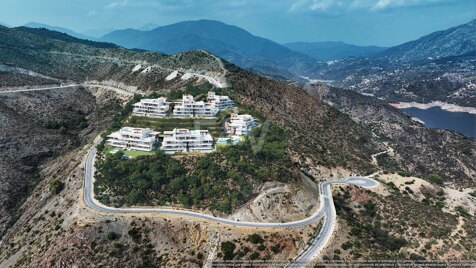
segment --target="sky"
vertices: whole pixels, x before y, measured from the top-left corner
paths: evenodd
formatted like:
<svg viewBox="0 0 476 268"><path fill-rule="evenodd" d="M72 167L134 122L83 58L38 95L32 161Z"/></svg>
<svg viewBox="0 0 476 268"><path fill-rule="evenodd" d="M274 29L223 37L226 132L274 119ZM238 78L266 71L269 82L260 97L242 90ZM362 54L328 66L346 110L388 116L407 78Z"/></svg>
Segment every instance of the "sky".
<svg viewBox="0 0 476 268"><path fill-rule="evenodd" d="M23 25L31 21L69 28L77 32L82 32L94 29L113 29L138 28L149 23L160 25L166 25L186 20L210 19L217 20L243 28L255 35L267 38L280 43L300 41L340 41L360 45L394 46L415 39L432 32L465 23L476 18L476 0L470 0L40 0L0 0L0 22L13 26Z"/></svg>

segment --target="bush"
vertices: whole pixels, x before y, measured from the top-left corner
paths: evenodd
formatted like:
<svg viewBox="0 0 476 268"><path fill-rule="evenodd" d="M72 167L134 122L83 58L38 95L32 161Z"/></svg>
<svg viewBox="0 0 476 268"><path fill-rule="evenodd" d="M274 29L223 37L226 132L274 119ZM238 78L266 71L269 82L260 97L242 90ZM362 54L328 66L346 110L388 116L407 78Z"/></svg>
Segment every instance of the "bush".
<svg viewBox="0 0 476 268"><path fill-rule="evenodd" d="M470 215L467 210L466 208L465 210L465 208L461 206L457 206L455 209L461 216L465 217L469 217Z"/></svg>
<svg viewBox="0 0 476 268"><path fill-rule="evenodd" d="M120 235L116 233L111 231L111 233L110 231L107 235L107 239L110 240L115 240L121 237L120 236Z"/></svg>
<svg viewBox="0 0 476 268"><path fill-rule="evenodd" d="M281 246L278 244L276 244L270 247L270 248L272 252L276 254L280 252L281 250Z"/></svg>
<svg viewBox="0 0 476 268"><path fill-rule="evenodd" d="M236 246L233 242L229 241L225 241L221 243L221 250L223 254L223 259L226 260L231 260L234 258L235 254L234 252L236 248Z"/></svg>
<svg viewBox="0 0 476 268"><path fill-rule="evenodd" d="M57 179L54 179L49 182L49 188L51 193L57 195L55 194L59 194L64 188L64 183L61 181Z"/></svg>
<svg viewBox="0 0 476 268"><path fill-rule="evenodd" d="M255 244L260 244L264 242L264 239L259 235L255 233L251 235L249 235L247 240L252 243Z"/></svg>
<svg viewBox="0 0 476 268"><path fill-rule="evenodd" d="M440 185L443 185L443 180L441 176L435 173L431 173L433 174L428 175L427 180L432 183Z"/></svg>

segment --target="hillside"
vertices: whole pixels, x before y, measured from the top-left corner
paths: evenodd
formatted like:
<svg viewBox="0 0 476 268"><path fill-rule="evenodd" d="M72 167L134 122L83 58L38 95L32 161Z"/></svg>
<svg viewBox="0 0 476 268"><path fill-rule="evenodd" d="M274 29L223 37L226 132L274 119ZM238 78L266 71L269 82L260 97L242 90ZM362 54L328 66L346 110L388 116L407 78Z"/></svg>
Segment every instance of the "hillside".
<svg viewBox="0 0 476 268"><path fill-rule="evenodd" d="M206 50L226 60L236 64L244 68L256 68L264 66L272 70L271 75L280 69L292 71L297 68L304 62L311 62L314 60L309 57L300 53L295 52L279 44L267 39L255 36L240 28L232 25L228 25L218 21L202 20L196 21L186 21L156 28L149 31L144 31L133 29L120 30L107 34L101 38L101 41L111 42L129 48L137 48L169 54L173 54L190 50ZM287 74L284 78L297 78Z"/></svg>
<svg viewBox="0 0 476 268"><path fill-rule="evenodd" d="M387 171L392 172L402 171L407 174L425 178L432 173L441 174L447 181L474 188L475 183L476 169L474 162L476 143L474 139L466 137L458 133L440 129L430 129L413 120L409 116L380 100L351 91L320 85L308 87L308 92L350 116L352 119L365 125L384 140L393 153L390 155L391 161L384 166Z"/></svg>
<svg viewBox="0 0 476 268"><path fill-rule="evenodd" d="M370 155L376 152L381 145L371 138L371 133L360 126L343 114L323 103L314 100L301 88L271 79L257 76L226 63L207 53L198 51L188 52L170 56L149 52L135 52L120 48L110 44L93 42L76 39L63 34L40 29L20 28L0 28L1 44L0 51L0 64L19 67L49 76L75 82L82 82L87 79L101 81L115 85L122 83L126 86L142 91L156 90L160 92L172 88L179 88L190 82L199 81L197 77L187 81L179 77L166 81L166 77L175 70L211 75L219 79L226 79L231 85L230 91L243 105L249 105L265 114L272 122L282 126L289 135L290 143L290 152L295 162L310 166L318 165L329 168L340 166L363 173L371 172ZM139 70L133 70L140 65Z"/></svg>
<svg viewBox="0 0 476 268"><path fill-rule="evenodd" d="M457 56L467 54L476 50L476 20L473 20L467 23L441 31L431 33L413 41L407 42L401 45L393 47L379 54L378 56L386 57L392 60L407 61L415 61L430 58L440 58L452 56Z"/></svg>
<svg viewBox="0 0 476 268"><path fill-rule="evenodd" d="M24 27L35 28L39 29L42 28L67 34L73 37L79 38L80 39L93 40L97 40L96 38L79 33L76 32L70 29L58 26L53 26L46 24L34 22L30 22L26 24L25 23Z"/></svg>
<svg viewBox="0 0 476 268"><path fill-rule="evenodd" d="M373 55L388 49L384 47L372 46L360 46L349 44L342 42L293 42L284 44L288 48L294 51L299 52L306 55L314 58L320 60L326 61L339 59L347 57L364 57Z"/></svg>
<svg viewBox="0 0 476 268"><path fill-rule="evenodd" d="M211 80L224 87L220 88L244 107L257 112L277 126L266 142L286 143L286 147L278 146L283 162L262 162L246 148L231 149L229 153L204 155L191 159L177 157L189 172L190 186L198 186L198 176L214 179L202 183L204 189L220 189L213 197L196 203L206 212L237 193L232 190L246 173L256 178L233 217L244 221L301 219L313 212L318 205L315 182L353 173L363 175L375 172L379 167L389 173L405 171L431 181L428 173L440 172L443 178L424 201L409 196L393 189L400 184L386 184L382 173L382 186L373 192L342 186L335 189L342 192L336 202L343 221L338 224L351 234L337 237L351 241L355 258L360 258L371 249L376 258L409 257L419 245L413 239L420 233L428 240L439 238L439 245L459 246L460 256L472 256L474 249L470 242L475 237L472 217L474 210L458 210L449 204L438 202L442 198L451 198L440 189L457 192L467 186L474 189L474 150L469 149L475 141L447 131L430 130L386 109L382 103L356 96L333 93L322 99L317 92L249 72L204 51L190 51L173 55L129 50L110 44L80 40L63 34L42 29L0 27L0 64L16 68L5 68L6 84L0 90L27 84L32 87L38 79L23 81L24 73L17 74L18 67L55 80L50 83L95 81L96 87L89 84L80 87L22 93L18 95L0 94L1 144L8 157L0 163L0 174L13 174L2 177L4 184L0 191L3 235L0 246L0 266L37 267L59 266L150 267L202 267L210 258L220 260L230 257L265 260L290 260L308 244L319 228L318 223L304 227L260 231L230 228L182 218L151 214L108 214L96 212L85 206L81 199L85 157L98 134L129 115L121 104L131 99L131 92L166 94L186 91L189 86L207 84ZM155 163L163 161L161 157L136 160L145 168L165 174ZM427 258L444 259L451 251L446 247L443 253L418 250ZM184 178L176 169L165 170L168 179L177 179L179 188ZM387 144L394 147L395 154L373 161L377 153L387 150ZM436 220L444 221L444 230L430 231ZM127 185L137 176L128 176L121 173L118 178ZM382 188L395 194L387 195L376 192ZM377 214L385 224L372 220ZM370 233L367 240L360 237L363 232ZM302 176L300 169L315 177ZM125 89L111 91L109 85ZM19 163L15 159L19 155L26 160ZM207 158L214 163L208 166L203 163ZM393 223L401 224L402 228L391 228ZM385 209L384 204L393 204L393 209ZM273 172L259 174L263 168ZM456 227L462 231L449 235ZM328 248L335 253L340 246ZM349 204L350 195L357 205ZM402 223L407 217L415 220ZM393 146L401 141L402 147ZM212 207L206 200L213 200Z"/></svg>
<svg viewBox="0 0 476 268"><path fill-rule="evenodd" d="M465 106L475 107L476 103L476 97L474 87L476 70L475 65L476 59L475 46L476 48L475 19L469 23L454 27L444 31L435 32L418 39L367 57L351 57L319 64L312 69L310 77L315 79L330 80L332 85L372 95L386 100L390 102L418 102L425 103L433 101L440 101Z"/></svg>

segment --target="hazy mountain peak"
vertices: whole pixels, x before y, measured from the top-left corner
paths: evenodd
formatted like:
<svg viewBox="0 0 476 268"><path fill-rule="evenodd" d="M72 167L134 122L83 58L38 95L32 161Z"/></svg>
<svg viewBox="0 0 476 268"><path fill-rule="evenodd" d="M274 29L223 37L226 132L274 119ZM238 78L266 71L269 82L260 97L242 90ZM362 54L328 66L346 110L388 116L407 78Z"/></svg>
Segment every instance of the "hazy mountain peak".
<svg viewBox="0 0 476 268"><path fill-rule="evenodd" d="M50 30L59 32L64 33L77 38L91 40L95 40L95 38L90 37L76 32L70 29L64 27L56 26L35 22L30 22L24 25L25 27L34 28L44 28Z"/></svg>

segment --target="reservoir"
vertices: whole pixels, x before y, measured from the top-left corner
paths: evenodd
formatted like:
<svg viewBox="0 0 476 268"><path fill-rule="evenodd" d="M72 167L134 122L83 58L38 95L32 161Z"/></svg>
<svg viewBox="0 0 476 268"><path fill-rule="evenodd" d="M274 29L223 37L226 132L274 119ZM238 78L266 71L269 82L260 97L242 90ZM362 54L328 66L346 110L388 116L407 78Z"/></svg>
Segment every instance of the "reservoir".
<svg viewBox="0 0 476 268"><path fill-rule="evenodd" d="M424 122L425 125L430 128L440 128L452 130L462 133L467 136L472 137L476 137L476 115L468 113L462 112L451 112L444 110L439 107L432 107L428 109L421 109L413 107L407 108L400 109L413 117L415 117Z"/></svg>

